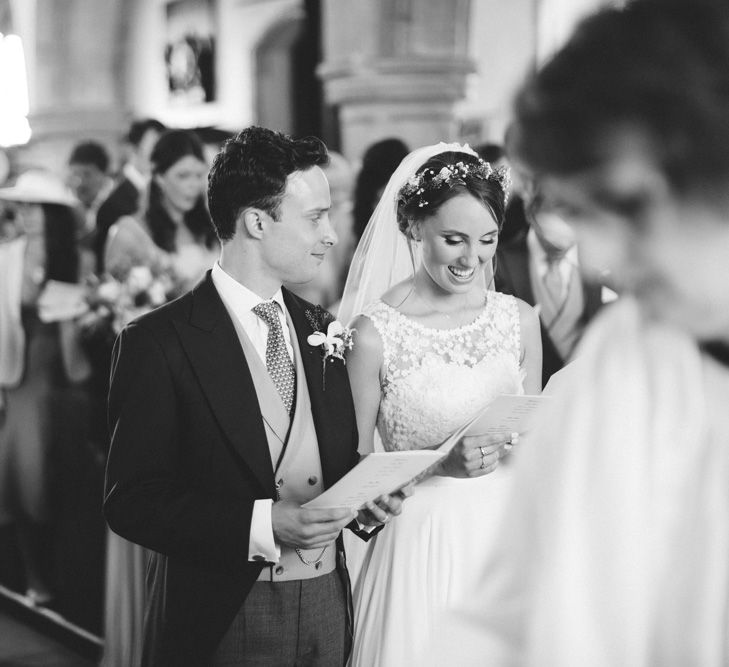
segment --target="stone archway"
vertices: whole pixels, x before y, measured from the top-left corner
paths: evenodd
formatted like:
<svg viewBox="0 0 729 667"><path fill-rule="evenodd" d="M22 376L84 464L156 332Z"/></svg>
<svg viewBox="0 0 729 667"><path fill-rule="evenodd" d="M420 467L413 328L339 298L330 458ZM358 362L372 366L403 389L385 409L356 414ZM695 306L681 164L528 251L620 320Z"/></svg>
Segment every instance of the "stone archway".
<svg viewBox="0 0 729 667"><path fill-rule="evenodd" d="M320 49L320 31L319 0L305 0L300 9L281 18L268 28L256 46L254 55L255 67L255 112L256 122L264 126L298 136L309 134L321 135L322 86L316 74Z"/></svg>

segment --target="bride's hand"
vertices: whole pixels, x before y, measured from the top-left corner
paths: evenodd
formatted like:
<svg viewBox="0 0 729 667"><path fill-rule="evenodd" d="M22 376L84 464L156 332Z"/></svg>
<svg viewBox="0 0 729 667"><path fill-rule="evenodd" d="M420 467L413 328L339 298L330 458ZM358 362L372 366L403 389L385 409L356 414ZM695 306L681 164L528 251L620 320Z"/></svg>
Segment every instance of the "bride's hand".
<svg viewBox="0 0 729 667"><path fill-rule="evenodd" d="M497 437L482 435L480 436L464 436L451 450L438 466L436 474L460 478L479 477L493 472L498 466L500 458L505 452L509 441L508 437Z"/></svg>

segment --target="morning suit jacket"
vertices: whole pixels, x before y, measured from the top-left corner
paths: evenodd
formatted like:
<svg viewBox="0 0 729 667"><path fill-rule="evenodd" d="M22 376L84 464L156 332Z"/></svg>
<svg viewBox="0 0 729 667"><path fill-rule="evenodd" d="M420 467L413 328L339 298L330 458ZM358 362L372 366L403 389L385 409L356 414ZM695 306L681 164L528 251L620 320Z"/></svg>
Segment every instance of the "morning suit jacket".
<svg viewBox="0 0 729 667"><path fill-rule="evenodd" d="M104 512L110 527L121 536L155 551L148 579L149 610L145 622L145 664L174 666L206 664L265 564L248 560L251 519L255 499L276 498L274 475L261 412L253 381L236 331L209 273L191 292L133 322L119 335L113 352L109 412L112 440L107 467ZM314 331L306 315L314 307L283 289L283 296L297 336L309 392L325 487L329 487L358 462L355 414L347 373L342 361L327 363L324 385L321 348L308 345L306 338Z"/></svg>
<svg viewBox="0 0 729 667"><path fill-rule="evenodd" d="M495 290L518 297L532 306L537 305L531 284L530 272L531 268L526 231L510 242L498 245L496 261ZM550 337L546 328L540 319L543 358L542 365L542 386L546 385L550 377L564 366L567 360L563 359ZM581 324L585 325L595 314L602 305L602 285L583 281L584 307L581 317Z"/></svg>
<svg viewBox="0 0 729 667"><path fill-rule="evenodd" d="M94 245L98 274L104 273L104 253L106 241L110 227L122 217L135 214L139 208L140 193L134 184L127 178L123 178L100 206L96 218L96 227Z"/></svg>

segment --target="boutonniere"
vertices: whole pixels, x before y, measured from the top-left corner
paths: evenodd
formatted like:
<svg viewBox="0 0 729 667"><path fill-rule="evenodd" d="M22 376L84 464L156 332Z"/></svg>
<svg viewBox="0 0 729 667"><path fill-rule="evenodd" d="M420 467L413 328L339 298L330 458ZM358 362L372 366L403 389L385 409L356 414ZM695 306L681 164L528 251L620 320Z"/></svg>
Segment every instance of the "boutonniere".
<svg viewBox="0 0 729 667"><path fill-rule="evenodd" d="M332 364L336 358L346 363L344 352L353 348L353 335L356 330L345 327L319 306L312 311L306 311L306 316L315 331L307 337L307 343L314 347L320 347L322 351L322 377L324 385L327 360Z"/></svg>

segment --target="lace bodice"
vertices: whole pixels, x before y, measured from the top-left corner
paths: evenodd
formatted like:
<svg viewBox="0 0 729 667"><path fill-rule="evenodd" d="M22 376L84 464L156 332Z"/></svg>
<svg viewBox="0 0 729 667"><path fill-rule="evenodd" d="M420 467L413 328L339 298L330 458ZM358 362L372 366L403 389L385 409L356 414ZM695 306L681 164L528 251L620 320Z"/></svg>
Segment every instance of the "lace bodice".
<svg viewBox="0 0 729 667"><path fill-rule="evenodd" d="M478 317L469 324L451 329L432 329L424 326L381 301L372 304L363 312L373 323L383 342L384 361L381 382L382 395L377 421L378 432L387 451L435 447L498 395L504 393L523 393L520 366L520 325L517 301L514 297L489 291L486 305Z"/></svg>

